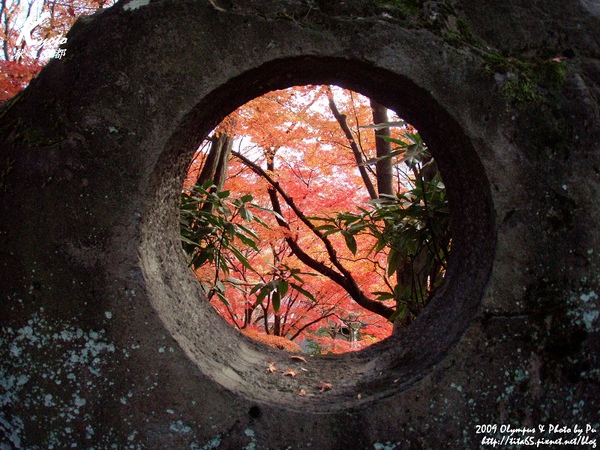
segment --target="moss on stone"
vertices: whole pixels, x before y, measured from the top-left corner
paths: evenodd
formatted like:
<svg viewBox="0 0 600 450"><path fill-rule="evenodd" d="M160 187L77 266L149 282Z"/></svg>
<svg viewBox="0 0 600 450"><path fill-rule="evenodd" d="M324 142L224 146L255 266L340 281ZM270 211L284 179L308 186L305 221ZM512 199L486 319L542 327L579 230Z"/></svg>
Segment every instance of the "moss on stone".
<svg viewBox="0 0 600 450"><path fill-rule="evenodd" d="M484 56L484 69L491 74L498 74L503 77L502 84L500 88L501 93L512 105L519 106L530 102L539 100L549 91L554 91L560 88L564 83L566 76L567 63L561 60L551 59L530 59L515 57L507 57L495 52L490 52Z"/></svg>

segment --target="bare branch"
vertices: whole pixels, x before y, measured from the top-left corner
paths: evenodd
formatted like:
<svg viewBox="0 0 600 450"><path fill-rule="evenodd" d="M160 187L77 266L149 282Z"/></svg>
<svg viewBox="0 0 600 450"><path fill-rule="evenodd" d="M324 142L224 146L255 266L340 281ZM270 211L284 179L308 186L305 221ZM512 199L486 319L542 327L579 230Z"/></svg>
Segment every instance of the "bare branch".
<svg viewBox="0 0 600 450"><path fill-rule="evenodd" d="M347 123L346 116L340 113L334 101L332 91L330 88L328 93L329 101L329 106L332 113L338 122L348 141L353 152L357 165L365 186L366 187L371 199L376 199L378 196L374 186L369 176L365 167L363 158L360 150Z"/></svg>
<svg viewBox="0 0 600 450"><path fill-rule="evenodd" d="M341 264L331 243L308 219L276 181L271 178L266 171L244 156L236 152L231 153L238 158L270 184L272 188L268 192L274 210L281 215L281 209L277 195L278 192L286 203L315 236L319 238L325 247L331 263L337 268L339 272L321 262L316 260L306 253L291 236L285 237L286 241L298 259L309 267L327 277L346 290L355 302L364 308L387 319L393 314L394 310L379 302L371 299L361 290L349 271ZM288 223L277 217L278 225L290 230Z"/></svg>

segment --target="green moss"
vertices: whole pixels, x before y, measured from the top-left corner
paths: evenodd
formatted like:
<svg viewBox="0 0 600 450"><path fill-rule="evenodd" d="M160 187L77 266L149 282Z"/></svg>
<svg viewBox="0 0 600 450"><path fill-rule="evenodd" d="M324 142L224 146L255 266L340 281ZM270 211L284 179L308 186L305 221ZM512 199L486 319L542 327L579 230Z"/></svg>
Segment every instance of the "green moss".
<svg viewBox="0 0 600 450"><path fill-rule="evenodd" d="M467 43L473 45L480 45L481 43L474 35L471 29L469 22L463 18L459 17L457 19L457 25L458 33L462 40Z"/></svg>
<svg viewBox="0 0 600 450"><path fill-rule="evenodd" d="M530 59L510 57L506 57L498 53L489 53L484 56L485 63L484 68L488 73L504 75L505 80L500 89L503 96L513 105L518 106L540 100L546 93L559 89L565 81L567 65L565 61L550 59Z"/></svg>

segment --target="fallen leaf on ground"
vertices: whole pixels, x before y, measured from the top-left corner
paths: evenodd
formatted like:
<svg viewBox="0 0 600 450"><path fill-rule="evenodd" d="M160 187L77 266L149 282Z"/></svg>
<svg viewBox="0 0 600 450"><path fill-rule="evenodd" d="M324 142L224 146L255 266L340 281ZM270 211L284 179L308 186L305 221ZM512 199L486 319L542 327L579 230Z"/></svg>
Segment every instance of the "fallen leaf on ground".
<svg viewBox="0 0 600 450"><path fill-rule="evenodd" d="M297 374L297 372L291 369L288 369L287 371L282 374L285 376L295 377Z"/></svg>
<svg viewBox="0 0 600 450"><path fill-rule="evenodd" d="M301 361L305 363L307 363L307 361L304 357L295 355L291 355L293 356L290 356L290 359Z"/></svg>
<svg viewBox="0 0 600 450"><path fill-rule="evenodd" d="M270 363L267 369L268 372L273 373L277 371L278 369L275 363Z"/></svg>
<svg viewBox="0 0 600 450"><path fill-rule="evenodd" d="M302 389L296 393L297 395L302 396L306 396L307 394L305 390L303 389Z"/></svg>
<svg viewBox="0 0 600 450"><path fill-rule="evenodd" d="M333 388L333 386L331 383L321 382L318 387L320 390L320 392L324 392Z"/></svg>

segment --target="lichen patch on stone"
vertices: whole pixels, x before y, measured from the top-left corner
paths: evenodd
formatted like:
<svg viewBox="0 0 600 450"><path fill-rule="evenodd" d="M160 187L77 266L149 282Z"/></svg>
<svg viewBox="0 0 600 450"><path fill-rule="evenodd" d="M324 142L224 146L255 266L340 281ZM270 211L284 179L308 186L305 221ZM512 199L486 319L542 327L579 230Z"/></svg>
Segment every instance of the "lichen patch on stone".
<svg viewBox="0 0 600 450"><path fill-rule="evenodd" d="M150 0L132 0L124 6L124 10L129 10L127 11L135 10L141 7L146 6L150 3Z"/></svg>

